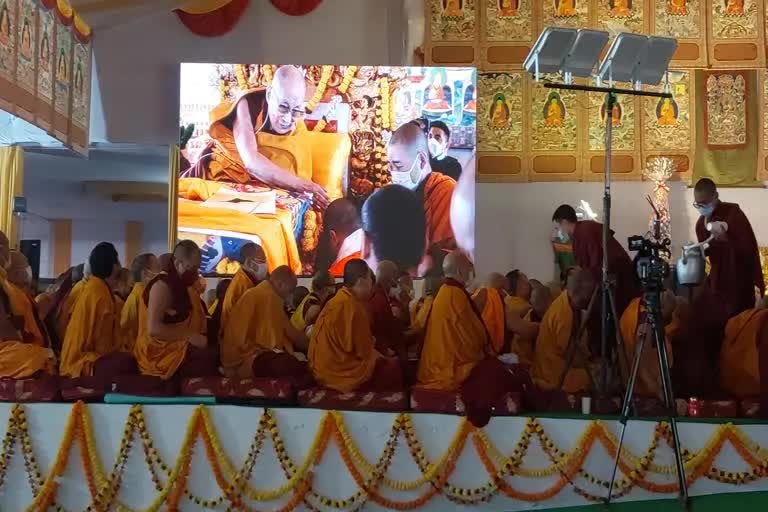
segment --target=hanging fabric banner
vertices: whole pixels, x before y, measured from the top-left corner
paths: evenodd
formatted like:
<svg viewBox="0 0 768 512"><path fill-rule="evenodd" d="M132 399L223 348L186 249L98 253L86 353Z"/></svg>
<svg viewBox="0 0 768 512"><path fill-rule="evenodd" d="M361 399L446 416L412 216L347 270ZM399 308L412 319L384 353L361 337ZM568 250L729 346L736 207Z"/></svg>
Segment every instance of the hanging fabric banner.
<svg viewBox="0 0 768 512"><path fill-rule="evenodd" d="M232 30L241 17L249 4L249 0L207 0L192 3L183 8L174 11L182 23L194 34L205 37L217 37L225 34Z"/></svg>
<svg viewBox="0 0 768 512"><path fill-rule="evenodd" d="M317 8L321 2L321 0L270 0L273 6L285 14L293 16L302 16L311 12Z"/></svg>

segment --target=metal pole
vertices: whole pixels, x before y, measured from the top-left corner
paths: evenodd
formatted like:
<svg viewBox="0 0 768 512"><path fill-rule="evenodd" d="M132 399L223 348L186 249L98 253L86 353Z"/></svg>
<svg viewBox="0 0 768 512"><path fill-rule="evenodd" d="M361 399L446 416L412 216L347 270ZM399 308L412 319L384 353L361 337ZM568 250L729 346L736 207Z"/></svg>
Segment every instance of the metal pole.
<svg viewBox="0 0 768 512"><path fill-rule="evenodd" d="M607 92L606 97L606 121L604 176L603 217L602 248L601 297L602 306L601 329L601 343L600 347L602 361L599 392L604 395L607 391L608 377L608 339L609 317L610 312L608 295L610 291L608 269L608 249L610 234L611 204L611 168L612 146L612 114L616 99L614 92Z"/></svg>

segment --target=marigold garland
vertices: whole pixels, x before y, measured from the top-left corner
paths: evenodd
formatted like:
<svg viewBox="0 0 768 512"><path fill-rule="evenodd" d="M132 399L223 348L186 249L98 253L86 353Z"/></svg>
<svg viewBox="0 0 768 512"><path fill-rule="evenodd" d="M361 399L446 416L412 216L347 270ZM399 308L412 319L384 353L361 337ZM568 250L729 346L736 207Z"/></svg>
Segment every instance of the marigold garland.
<svg viewBox="0 0 768 512"><path fill-rule="evenodd" d="M164 506L171 511L179 510L182 499L186 498L203 508L215 508L226 504L228 510L253 511L244 500L271 501L291 492L291 498L278 510L288 512L300 505L317 511L315 503L326 509L359 509L369 500L382 507L394 510L415 510L439 494L460 505L476 505L486 502L499 492L512 499L534 502L553 498L567 485L588 501L599 501L604 498L578 486L575 480L584 478L592 487L605 488L610 484L582 470L583 463L597 441L611 454L615 454L617 441L602 422L591 422L570 451L562 451L549 437L536 419L529 418L510 456L502 454L485 433L462 420L450 444L435 462L430 462L424 453L409 414L397 415L381 455L374 464L366 460L346 429L342 413L330 412L324 414L310 449L298 467L285 450L276 420L269 410L265 410L259 421L251 446L241 468L235 468L221 445L207 409L199 405L194 411L173 468L165 464L154 447L140 406L133 406L128 415L117 455L109 474L104 471L98 455L90 417L86 406L78 402L72 407L54 463L44 479L35 458L24 407L13 405L0 451L0 487L4 483L15 443L19 441L29 484L34 496L30 511L52 509L65 512L55 501L58 485L75 441L80 445L80 460L92 502L86 511L131 510L116 500L134 437L138 432L147 465L158 493L147 511L154 512ZM743 485L768 476L768 451L751 441L738 426L720 425L704 447L696 453L683 449L688 485L702 477L732 485ZM619 461L623 477L615 482L615 497L624 496L636 487L655 493L677 493L677 483L661 484L646 479L648 474L674 475L674 468L654 465L653 461L660 441L671 445L671 430L667 423L659 423L654 430L648 449L639 457L624 449ZM312 488L312 467L320 463L330 441L334 441L346 467L360 489L346 499L330 499ZM248 483L267 434L271 439L279 462L286 476L286 482L276 490L254 490ZM193 449L199 437L202 442L210 468L222 495L215 500L204 500L193 495L187 487ZM470 435L475 451L491 479L477 488L461 488L448 482ZM393 480L386 476L402 434L422 476L412 481ZM730 443L749 467L747 471L725 471L712 465L725 444ZM509 477L549 478L558 475L557 481L547 489L533 494L513 488L508 481ZM538 440L552 465L543 469L525 469L522 463L533 438ZM412 491L429 484L422 495L410 501L397 501L383 496L379 490L382 486L404 491Z"/></svg>

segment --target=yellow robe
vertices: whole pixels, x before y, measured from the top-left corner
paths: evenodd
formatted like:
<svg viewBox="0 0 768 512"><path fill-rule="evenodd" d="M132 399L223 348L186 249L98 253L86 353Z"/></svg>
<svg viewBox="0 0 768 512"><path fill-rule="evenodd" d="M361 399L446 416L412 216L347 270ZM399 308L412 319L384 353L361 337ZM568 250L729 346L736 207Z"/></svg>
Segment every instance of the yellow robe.
<svg viewBox="0 0 768 512"><path fill-rule="evenodd" d="M493 349L498 354L502 352L506 338L505 315L505 307L504 300L500 292L493 288L484 288L477 291L473 296L474 300L481 292L481 290L485 290L485 303L481 315L483 321L490 337Z"/></svg>
<svg viewBox="0 0 768 512"><path fill-rule="evenodd" d="M531 365L532 364L535 346L535 339L526 339L516 333L512 340L510 349L512 353L516 354L520 363ZM505 305L507 310L524 320L530 322L533 309L529 302L519 297L510 295L505 298Z"/></svg>
<svg viewBox="0 0 768 512"><path fill-rule="evenodd" d="M658 357L653 341L652 334L649 328L645 328L648 332L642 356L635 389L638 395L645 396L662 396L662 384L659 370ZM634 359L638 339L637 332L639 327L638 323L640 319L640 298L634 298L621 316L620 329L630 369ZM665 342L670 368L672 367L673 361L672 346L670 340L670 336L677 327L674 320L665 329Z"/></svg>
<svg viewBox="0 0 768 512"><path fill-rule="evenodd" d="M342 288L323 308L312 330L308 356L310 368L316 380L323 386L343 392L351 392L370 379L373 373L379 356L375 349L375 341L371 332L370 321L366 304L357 299L347 288Z"/></svg>
<svg viewBox="0 0 768 512"><path fill-rule="evenodd" d="M133 287L121 310L120 319L120 327L123 339L123 350L129 352L133 352L139 332L139 326L140 320L139 316L142 311L142 306L144 306L143 312L146 311L143 302L143 296L146 286L144 283L136 283Z"/></svg>
<svg viewBox="0 0 768 512"><path fill-rule="evenodd" d="M426 329L427 321L430 315L434 301L434 296L425 296L421 300L416 302L411 311L411 329L417 333L423 333Z"/></svg>
<svg viewBox="0 0 768 512"><path fill-rule="evenodd" d="M287 334L290 321L284 309L284 302L269 281L265 280L255 287L245 292L232 310L229 323L220 344L221 362L226 376L245 378L252 376L252 366L255 358L266 351L280 351L293 354L293 345Z"/></svg>
<svg viewBox="0 0 768 512"><path fill-rule="evenodd" d="M25 341L21 341L22 333L19 333L19 339L0 340L0 378L8 378L21 379L29 377L40 371L51 374L55 373L54 355L51 349L47 347L44 333L41 332L33 311L34 303L24 292L4 278L0 277L0 283L9 299L12 316L23 317L23 328L29 338Z"/></svg>
<svg viewBox="0 0 768 512"><path fill-rule="evenodd" d="M302 300L295 312L291 315L290 320L291 323L298 331L305 332L308 326L305 317L305 310L307 310L314 305L322 305L317 295L310 293Z"/></svg>
<svg viewBox="0 0 768 512"><path fill-rule="evenodd" d="M175 339L163 340L149 336L147 320L147 307L144 301L140 301L139 310L139 333L137 337L134 352L141 374L169 379L174 375L185 359L189 343L189 339L192 334L205 334L207 322L204 308L197 291L194 287L190 287L186 290L190 297L191 305L191 313L185 320L174 325L178 333Z"/></svg>
<svg viewBox="0 0 768 512"><path fill-rule="evenodd" d="M570 339L577 334L579 323L571 306L567 292L563 291L553 302L541 322L535 348L532 372L532 379L535 385L544 390L555 390L559 384L559 380L566 364L567 352ZM563 390L570 393L577 393L589 390L590 382L588 371L583 368L579 368L572 366L567 373L564 383ZM579 342L581 354L588 354L588 339L586 331ZM577 351L574 361L584 357Z"/></svg>
<svg viewBox="0 0 768 512"><path fill-rule="evenodd" d="M763 334L768 327L768 309L750 309L730 319L727 323L719 360L720 366L720 384L723 389L734 396L741 398L760 396L760 379L759 358L761 327Z"/></svg>
<svg viewBox="0 0 768 512"><path fill-rule="evenodd" d="M435 298L427 327L417 375L419 385L426 388L455 391L469 375L475 366L486 357L486 350L488 342L488 335L483 321L474 309L470 299L463 288L452 284L443 284Z"/></svg>
<svg viewBox="0 0 768 512"><path fill-rule="evenodd" d="M88 280L75 304L63 343L60 365L60 375L71 378L92 375L94 363L101 357L120 350L116 329L117 321L117 312L114 297L107 283L101 279L93 277Z"/></svg>
<svg viewBox="0 0 768 512"><path fill-rule="evenodd" d="M56 318L56 332L59 340L63 342L66 332L67 326L70 320L76 302L79 297L85 288L85 286L90 278L84 278L76 283L62 301Z"/></svg>
<svg viewBox="0 0 768 512"><path fill-rule="evenodd" d="M229 317L235 306L242 296L249 290L254 287L253 282L244 269L240 268L233 277L226 291L222 305L219 336L220 341L224 338L228 323Z"/></svg>

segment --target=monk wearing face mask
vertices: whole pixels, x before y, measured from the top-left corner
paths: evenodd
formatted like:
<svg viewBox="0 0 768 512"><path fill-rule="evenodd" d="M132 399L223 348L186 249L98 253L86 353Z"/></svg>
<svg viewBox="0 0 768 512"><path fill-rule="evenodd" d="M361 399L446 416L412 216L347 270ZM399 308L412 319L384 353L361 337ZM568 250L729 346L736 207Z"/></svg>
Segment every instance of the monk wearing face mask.
<svg viewBox="0 0 768 512"><path fill-rule="evenodd" d="M221 314L219 334L219 339L223 338L229 319L232 310L243 295L250 289L255 287L267 277L267 262L265 253L262 247L256 243L250 242L241 247L239 256L240 268L235 274L225 293L224 299L221 303Z"/></svg>
<svg viewBox="0 0 768 512"><path fill-rule="evenodd" d="M179 242L166 266L146 287L143 298L147 315L140 315L139 333L134 351L142 374L167 380L177 377L200 377L218 374L216 358L207 346L205 310L196 287L199 277L198 271L201 259L201 251L193 241L187 240Z"/></svg>

